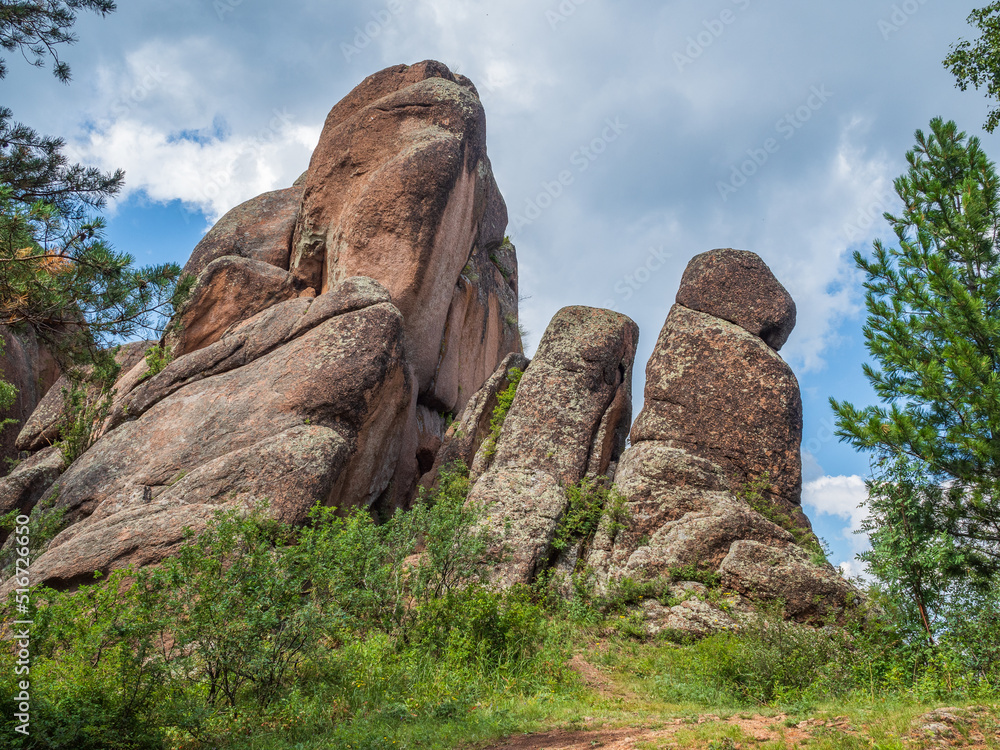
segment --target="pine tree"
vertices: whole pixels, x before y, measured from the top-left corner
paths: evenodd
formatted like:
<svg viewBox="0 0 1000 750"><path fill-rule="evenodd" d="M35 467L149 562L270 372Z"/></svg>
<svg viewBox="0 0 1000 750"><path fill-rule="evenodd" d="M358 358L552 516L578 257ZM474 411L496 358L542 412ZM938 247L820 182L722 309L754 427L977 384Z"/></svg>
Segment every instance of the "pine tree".
<svg viewBox="0 0 1000 750"><path fill-rule="evenodd" d="M180 268L175 264L136 268L132 256L114 251L102 240L103 223L99 218L84 222L66 222L55 206L39 201L27 209L12 198L9 187L0 187L0 324L17 330L29 328L45 343L64 369L93 364L117 343L147 331L159 331L191 284L190 278L178 286Z"/></svg>
<svg viewBox="0 0 1000 750"><path fill-rule="evenodd" d="M31 128L13 121L10 109L0 106L0 324L16 330L32 330L45 344L63 368L75 377L101 380L104 387L117 371L113 357L113 346L146 330L158 331L191 284L191 280L178 284L182 272L176 264L136 268L132 256L114 251L103 239L104 222L92 213L121 190L125 176L122 170L106 173L68 161L61 138L42 136ZM59 58L58 45L76 42L71 30L81 9L106 15L116 9L112 0L34 0L10 2L0 0L0 47L20 53L30 64L40 67L51 60L55 77L64 83L70 81L70 67ZM13 398L13 386L0 380L0 410ZM0 79L7 75L4 60L0 60Z"/></svg>
<svg viewBox="0 0 1000 750"><path fill-rule="evenodd" d="M904 208L899 216L885 214L896 235L898 247L876 242L870 259L856 251L854 261L865 274L867 320L864 330L867 348L878 365L864 364L864 372L883 405L861 408L830 399L838 419L838 435L855 447L873 454L878 475L869 483L871 513L868 524L874 546L868 562L918 593L913 595L925 607L954 583L988 586L1000 569L1000 268L1000 196L994 164L987 159L978 140L958 131L955 123L936 118L927 134L917 130L915 148L907 154L908 171L894 183Z"/></svg>
<svg viewBox="0 0 1000 750"><path fill-rule="evenodd" d="M10 197L28 205L40 200L57 207L66 220L80 220L92 209L101 209L108 198L118 193L124 183L124 173L121 169L105 174L94 168L70 163L62 151L65 144L64 139L40 135L33 129L12 120L13 114L9 108L0 106L0 183L10 187ZM59 81L69 83L71 76L70 66L59 57L58 45L74 43L77 39L71 31L79 10L90 10L106 16L117 8L112 0L16 0L12 2L0 0L0 48L19 53L33 66L42 67L49 58L53 64L53 73ZM0 58L0 80L7 74L5 61Z"/></svg>
<svg viewBox="0 0 1000 750"><path fill-rule="evenodd" d="M951 46L951 53L944 59L944 64L957 78L957 86L964 92L970 84L976 89L985 89L988 98L1000 101L1000 2L995 2L983 8L974 10L967 18L968 23L978 28L980 35L974 43L967 40L961 40ZM989 112L984 128L991 134L1000 123L1000 105Z"/></svg>

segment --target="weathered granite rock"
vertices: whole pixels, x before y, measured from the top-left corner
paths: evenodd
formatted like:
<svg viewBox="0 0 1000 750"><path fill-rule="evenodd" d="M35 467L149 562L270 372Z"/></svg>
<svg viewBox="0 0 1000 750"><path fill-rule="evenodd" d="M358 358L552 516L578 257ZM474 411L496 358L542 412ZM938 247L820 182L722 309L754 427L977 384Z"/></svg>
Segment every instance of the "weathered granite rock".
<svg viewBox="0 0 1000 750"><path fill-rule="evenodd" d="M680 602L668 606L654 599L644 600L636 610L641 615L645 632L651 636L667 635L675 639L698 638L722 631L739 631L742 619L752 614L752 609L743 597L732 592L711 601L708 587L698 582L680 582L670 587L670 598Z"/></svg>
<svg viewBox="0 0 1000 750"><path fill-rule="evenodd" d="M614 485L624 498L628 522L614 533L605 518L587 554L587 562L602 583L625 577L646 580L692 569L717 573L726 587L756 601L785 600L787 615L803 621L816 621L829 612L844 609L854 592L829 564L816 558L818 546L800 504L802 406L796 378L775 350L784 340L794 320L794 305L757 255L735 251L717 251L695 257L685 273L676 305L671 309L646 369L645 405L631 430L631 443L618 464ZM682 300L727 317L737 323L684 307ZM770 346L760 336L771 336Z"/></svg>
<svg viewBox="0 0 1000 750"><path fill-rule="evenodd" d="M291 188L259 196L229 211L197 246L184 270L199 277L190 297L172 323L164 344L177 358L210 346L258 313L290 301L317 296L347 278L365 276L379 281L403 314L407 359L416 388L399 441L403 447L393 475L393 495L382 510L404 507L412 500L418 478L431 467L445 433L447 416L458 413L508 353L521 351L518 315L517 261L513 245L504 237L508 214L486 152L485 114L474 85L439 62L427 61L411 66L397 65L368 77L331 110L308 170ZM115 407L146 375L139 366L123 380Z"/></svg>
<svg viewBox="0 0 1000 750"><path fill-rule="evenodd" d="M802 523L807 523L800 510L802 405L797 380L788 365L765 342L736 325L676 304L670 311L646 370L645 404L632 429L632 445L652 440L684 450L688 455L705 459L723 470L733 491L768 474L771 487L769 497L786 513L793 514Z"/></svg>
<svg viewBox="0 0 1000 750"><path fill-rule="evenodd" d="M529 581L552 555L551 542L568 503L564 487L587 477L603 477L624 448L631 411L631 374L639 328L629 318L613 311L584 307L567 307L559 311L550 323L529 366L524 373L495 443L489 439L480 446L475 463L486 467L470 491L469 502L484 504L490 519L486 522L513 552L497 573L497 580L505 585Z"/></svg>
<svg viewBox="0 0 1000 750"><path fill-rule="evenodd" d="M9 425L0 432L0 477L6 475L10 469L9 460L16 459L21 448L16 446L18 434L61 373L55 360L32 332L16 333L5 326L0 326L0 334L3 344L3 353L0 357L0 378L12 384L17 390L16 400L9 409L0 410L0 421L7 419L16 420L17 424Z"/></svg>
<svg viewBox="0 0 1000 750"><path fill-rule="evenodd" d="M190 296L172 322L166 340L174 356L183 356L218 341L228 330L263 310L280 302L299 296L292 277L288 272L263 261L228 255L216 259L207 264L200 274Z"/></svg>
<svg viewBox="0 0 1000 750"><path fill-rule="evenodd" d="M316 502L342 507L370 505L386 491L396 465L413 387L405 361L401 314L387 299L387 292L369 279L350 279L315 299L292 300L262 312L219 341L171 363L166 369L137 386L120 405L112 428L60 477L56 508L64 508L67 525L33 566L36 578L54 585L72 585L97 569L104 571L131 563L146 564L175 549L187 524L196 527L217 507L266 499L274 516L291 523L301 523Z"/></svg>
<svg viewBox="0 0 1000 750"><path fill-rule="evenodd" d="M292 236L304 189L301 184L284 189L265 193L243 203L227 212L195 247L184 269L185 273L197 276L213 261L224 256L236 256L266 263L284 270L288 270Z"/></svg>
<svg viewBox="0 0 1000 750"><path fill-rule="evenodd" d="M827 564L817 564L806 551L794 544L780 546L764 544L758 541L746 539L733 543L728 554L719 566L723 586L755 600L783 601L786 616L802 621L820 623L831 614L843 611L844 607L855 600L856 594L833 567Z"/></svg>
<svg viewBox="0 0 1000 750"><path fill-rule="evenodd" d="M65 416L64 409L64 391L72 386L70 378L63 373L36 407L18 435L16 444L18 449L24 451L37 451L51 445L59 439ZM145 369L144 353L155 341L138 341L122 345L115 355L115 360L121 368L119 381L114 388L120 389L120 383L124 375L140 364ZM87 387L89 397L95 398L99 392L96 386L91 385ZM86 374L90 368L83 368Z"/></svg>
<svg viewBox="0 0 1000 750"><path fill-rule="evenodd" d="M424 405L441 412L459 410L508 352L521 350L516 328L516 264L512 249L501 249L507 214L486 154L485 115L474 86L440 63L429 61L410 66L394 66L369 77L331 110L305 179L305 192L294 235L290 268L300 288L325 289L347 276L372 276L387 288L404 317L408 353Z"/></svg>
<svg viewBox="0 0 1000 750"><path fill-rule="evenodd" d="M796 308L793 300L760 257L751 252L729 249L718 249L695 256L689 263L682 277L676 301L689 309L706 313L738 325L763 340L773 349L780 350L793 329L796 321Z"/></svg>
<svg viewBox="0 0 1000 750"><path fill-rule="evenodd" d="M28 514L58 478L64 469L64 461L61 451L53 446L40 451L20 463L6 476L0 479L0 517L15 511L22 514ZM8 532L6 528L0 527L0 545L7 538Z"/></svg>

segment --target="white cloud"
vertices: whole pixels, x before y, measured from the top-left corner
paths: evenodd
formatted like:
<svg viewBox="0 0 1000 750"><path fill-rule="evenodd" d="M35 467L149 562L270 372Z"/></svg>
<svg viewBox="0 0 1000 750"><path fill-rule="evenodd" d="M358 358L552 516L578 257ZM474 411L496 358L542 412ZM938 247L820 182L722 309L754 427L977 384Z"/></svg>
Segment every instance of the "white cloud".
<svg viewBox="0 0 1000 750"><path fill-rule="evenodd" d="M849 541L855 552L861 552L867 549L869 545L867 535L854 533L860 530L862 522L867 514L865 504L867 500L867 492L864 479L856 474L849 476L824 476L804 484L802 492L802 504L815 513L833 516L846 520L848 524L843 533L843 538Z"/></svg>
<svg viewBox="0 0 1000 750"><path fill-rule="evenodd" d="M234 206L263 192L289 186L308 164L309 157L319 137L319 127L295 123L287 113L276 110L257 132L231 136L176 135L154 125L127 118L116 121L106 129L92 132L86 141L74 144L74 158L108 169L122 166L127 172L127 186L119 201L140 190L155 201L179 200L204 212L212 223Z"/></svg>
<svg viewBox="0 0 1000 750"><path fill-rule="evenodd" d="M867 569L866 565L856 558L854 560L842 561L837 565L841 570L844 577L851 579L862 579L862 583L867 583L873 580Z"/></svg>
<svg viewBox="0 0 1000 750"><path fill-rule="evenodd" d="M841 324L846 320L858 317L863 310L858 272L849 253L853 245L868 243L885 228L878 206L890 206L892 165L884 153L869 154L861 145L870 125L860 117L852 117L839 128L839 145L826 158L790 175L778 173L761 174L758 186L764 221L752 224L745 220L745 209L727 208L719 212L719 219L746 249L759 253L797 302L797 327L781 354L801 372L817 371L825 367L824 352L839 342ZM771 159L784 158L780 149ZM793 139L785 148L796 145Z"/></svg>

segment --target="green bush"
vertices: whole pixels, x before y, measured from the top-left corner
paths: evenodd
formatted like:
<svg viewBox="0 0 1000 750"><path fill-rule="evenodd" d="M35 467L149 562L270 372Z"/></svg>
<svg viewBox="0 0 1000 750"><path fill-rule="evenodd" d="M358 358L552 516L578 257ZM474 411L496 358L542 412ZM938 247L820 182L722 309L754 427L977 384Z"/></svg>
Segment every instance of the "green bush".
<svg viewBox="0 0 1000 750"><path fill-rule="evenodd" d="M145 380L153 377L163 371L173 360L173 353L171 349L161 344L157 344L146 349L144 358L148 368L146 373L142 376L141 380Z"/></svg>
<svg viewBox="0 0 1000 750"><path fill-rule="evenodd" d="M476 724L470 714L479 700L559 679L564 655L550 634L551 624L523 586L498 592L483 581L498 546L479 523L482 511L466 503L468 479L461 467L446 467L438 489L379 526L363 509L341 517L333 509L315 508L310 526L296 530L271 520L262 506L220 512L198 536L192 533L177 555L155 569L121 570L75 592L33 590L31 737L15 734L8 714L2 721L13 748L216 748L241 746L245 738L280 733L304 741L321 732L329 746L386 746L408 722ZM0 698L11 703L17 691L12 651L5 648L0 656ZM5 629L19 617L12 599L4 615Z"/></svg>
<svg viewBox="0 0 1000 750"><path fill-rule="evenodd" d="M496 452L497 444L502 426L514 400L519 383L524 373L520 368L511 368L508 373L508 386L502 391L497 394L497 403L491 415L490 432L485 441L485 456L490 459Z"/></svg>
<svg viewBox="0 0 1000 750"><path fill-rule="evenodd" d="M721 633L710 636L681 649L670 650L660 668L657 684L659 696L669 701L691 701L747 706L800 704L847 694L853 687L850 671L850 643L843 630L816 629L787 622L777 609L748 618L738 633Z"/></svg>
<svg viewBox="0 0 1000 750"><path fill-rule="evenodd" d="M556 529L551 546L558 550L564 549L577 542L590 540L597 531L603 517L608 516L608 534L614 540L619 532L627 526L629 517L624 496L606 478L602 477L597 479L585 478L578 482L566 485L564 489L567 500L567 508Z"/></svg>
<svg viewBox="0 0 1000 750"><path fill-rule="evenodd" d="M116 571L102 584L83 587L76 593L62 593L43 588L33 588L30 639L31 656L30 685L30 736L14 732L16 722L8 710L3 713L2 733L11 748L61 748L87 750L142 750L162 747L164 736L161 717L162 702L166 696L166 675L163 663L155 657L155 626L151 622L138 587L129 570ZM0 650L0 699L6 707L13 705L18 686L13 651L7 648ZM6 627L14 619L26 619L8 615Z"/></svg>

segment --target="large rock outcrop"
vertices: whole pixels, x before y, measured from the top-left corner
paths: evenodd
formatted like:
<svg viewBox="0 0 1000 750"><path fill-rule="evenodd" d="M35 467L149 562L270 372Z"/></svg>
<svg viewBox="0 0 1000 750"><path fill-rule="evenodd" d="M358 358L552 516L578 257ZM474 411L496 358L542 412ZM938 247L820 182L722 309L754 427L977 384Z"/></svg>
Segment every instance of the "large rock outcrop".
<svg viewBox="0 0 1000 750"><path fill-rule="evenodd" d="M646 370L645 404L631 431L631 445L620 461L614 484L625 499L630 522L615 537L599 531L587 560L603 581L624 577L646 579L686 569L718 574L726 587L755 600L783 599L789 615L802 619L819 619L832 609L843 607L851 589L822 558L800 503L802 407L797 380L776 351L794 326L795 304L764 263L753 253L722 249L695 257L689 265ZM761 566L781 572L767 577Z"/></svg>
<svg viewBox="0 0 1000 750"><path fill-rule="evenodd" d="M386 288L403 317L406 356L416 388L403 438L405 447L394 469L394 493L386 510L409 502L419 476L428 470L444 435L448 416L458 414L507 354L522 351L517 316L517 261L513 246L504 237L508 213L494 178L486 149L485 115L474 85L439 62L428 61L409 66L394 66L368 77L331 110L306 173L290 188L258 196L227 213L195 249L185 269L198 277L189 300L174 321L166 342L177 357L213 344L249 317L291 299L312 297L355 275L373 278Z"/></svg>
<svg viewBox="0 0 1000 750"><path fill-rule="evenodd" d="M73 386L71 379L63 373L48 391L26 421L16 439L16 446L19 450L31 452L42 450L59 440L66 421L64 392ZM148 348L157 342L151 341L137 341L121 346L115 354L115 360L121 369L116 389L127 388L128 380L123 377L139 364L145 369L144 355ZM83 386L87 392L88 399L93 400L100 396L100 387L91 384ZM83 374L89 374L89 367L83 367Z"/></svg>
<svg viewBox="0 0 1000 750"><path fill-rule="evenodd" d="M761 601L782 600L790 617L813 622L844 606L852 591L822 558L800 504L802 408L796 379L778 353L795 325L795 303L759 257L737 250L714 250L691 260L648 364L643 411L631 425L631 379L639 329L628 317L608 310L567 306L554 315L530 363L520 349L516 252L504 234L508 216L486 153L485 116L474 85L438 62L384 69L364 81L331 110L309 168L293 186L248 200L227 213L196 247L185 268L196 282L162 342L137 342L119 351L120 372L108 413L89 448L67 467L57 447L62 414L60 388L42 393L55 377L33 344L3 332L8 351L2 372L24 389L18 448L36 452L0 481L0 513L59 512L64 526L32 566L34 581L67 588L91 579L94 571L159 562L218 511L264 501L274 518L303 524L312 505L368 508L377 516L411 503L418 483L432 488L443 466L459 460L470 469L470 503L485 507L483 522L498 538L496 553L509 553L492 573L500 586L530 581L548 569L567 574L586 569L602 587L624 578L670 578L663 590L680 603L645 602L640 609L655 629L680 629L697 634L738 626L738 615ZM143 354L152 343L162 346L168 364L153 371ZM725 588L709 602L705 582ZM727 613L713 602L721 596L731 605Z"/></svg>
<svg viewBox="0 0 1000 750"><path fill-rule="evenodd" d="M407 348L423 403L442 412L457 410L476 391L507 353L520 350L516 326L516 261L502 249L507 213L487 156L485 115L474 85L440 63L429 61L410 66L394 66L369 77L331 110L304 180L305 191L293 238L290 268L300 286L322 291L342 278L364 274L386 286L404 317Z"/></svg>
<svg viewBox="0 0 1000 750"><path fill-rule="evenodd" d="M166 369L136 386L117 407L110 430L60 476L54 509L62 509L67 526L33 565L35 579L64 587L86 579L93 571L156 562L182 542L185 526L197 528L219 507L266 500L274 517L299 524L316 502L340 507L372 504L388 489L414 389L405 357L402 317L383 288L368 278L347 279L315 299L291 300L262 312L213 344L173 361Z"/></svg>
<svg viewBox="0 0 1000 750"><path fill-rule="evenodd" d="M553 557L552 540L568 506L566 487L581 480L606 476L624 449L631 416L631 378L638 333L637 325L624 315L607 310L584 307L567 307L559 311L550 323L518 385L513 401L494 442L492 435L481 444L473 462L474 483L468 501L486 506L489 526L512 552L496 573L497 580L506 585L528 581Z"/></svg>
<svg viewBox="0 0 1000 750"><path fill-rule="evenodd" d="M184 270L196 277L190 296L172 321L162 345L173 362L154 376L142 356L123 362L108 420L97 428L98 440L59 477L56 505L68 526L34 565L38 577L67 586L98 569L159 560L178 544L185 525L199 526L215 507L267 497L276 516L297 524L313 503L387 510L411 502L419 475L431 469L450 415L458 414L506 356L522 351L517 321L517 261L513 246L503 237L508 216L486 153L485 115L474 85L438 62L395 66L370 76L332 109L308 169L293 186L256 197L229 211L196 247ZM55 458L32 460L4 489L3 506L27 510L51 489ZM36 452L57 439L62 407L55 394L22 431L21 446Z"/></svg>
<svg viewBox="0 0 1000 750"><path fill-rule="evenodd" d="M56 361L32 332L17 333L5 326L0 326L0 336L3 346L3 353L0 357L0 378L13 385L17 390L16 400L9 409L0 410L0 423L7 418L16 422L0 430L0 478L10 471L10 462L18 457L20 448L15 445L19 431L27 421L58 378L60 371Z"/></svg>

